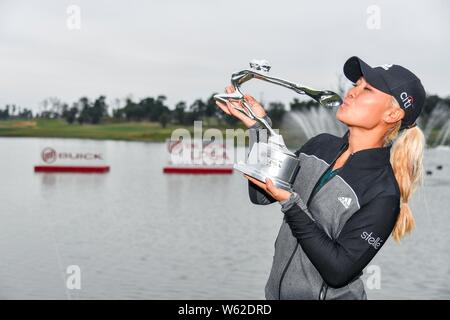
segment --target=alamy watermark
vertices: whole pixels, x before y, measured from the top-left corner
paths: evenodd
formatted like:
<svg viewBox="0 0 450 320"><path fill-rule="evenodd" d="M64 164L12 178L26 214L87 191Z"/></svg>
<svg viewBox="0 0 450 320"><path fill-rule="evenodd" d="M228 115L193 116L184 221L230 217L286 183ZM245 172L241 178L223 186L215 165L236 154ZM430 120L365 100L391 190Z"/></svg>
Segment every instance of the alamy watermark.
<svg viewBox="0 0 450 320"><path fill-rule="evenodd" d="M67 7L66 12L67 16L66 23L67 28L72 31L75 30L80 30L81 28L81 8L77 5L71 5Z"/></svg>
<svg viewBox="0 0 450 320"><path fill-rule="evenodd" d="M268 132L265 128L257 130L251 129L226 129L225 134L220 130L216 128L209 128L203 132L203 128L202 121L194 121L194 126L193 135L188 129L182 128L175 129L172 133L168 146L171 164L202 165L232 165L232 164L246 161L251 164L256 163L261 164L268 160L267 147L267 143L269 136ZM248 138L250 143L250 135L254 135L253 140L256 140L256 134L260 143L256 144L254 150L252 148L252 157L248 158L245 145Z"/></svg>
<svg viewBox="0 0 450 320"><path fill-rule="evenodd" d="M371 5L367 8L366 12L368 15L366 22L366 25L369 30L379 30L381 27L381 10L379 6L377 5Z"/></svg>
<svg viewBox="0 0 450 320"><path fill-rule="evenodd" d="M67 289L72 290L81 290L81 268L77 265L69 265L66 269L66 275L67 273L66 281L66 285Z"/></svg>
<svg viewBox="0 0 450 320"><path fill-rule="evenodd" d="M366 281L366 285L367 289L372 290L377 290L381 289L381 270L380 266L376 265L370 265L366 268L366 272L368 275Z"/></svg>

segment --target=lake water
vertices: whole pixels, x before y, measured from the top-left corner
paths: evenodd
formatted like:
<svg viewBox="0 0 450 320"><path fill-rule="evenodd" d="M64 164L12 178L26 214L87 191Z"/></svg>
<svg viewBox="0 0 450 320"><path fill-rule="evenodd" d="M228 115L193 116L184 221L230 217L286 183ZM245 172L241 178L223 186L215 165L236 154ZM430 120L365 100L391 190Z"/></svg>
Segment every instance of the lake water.
<svg viewBox="0 0 450 320"><path fill-rule="evenodd" d="M165 144L115 141L63 140L70 145L96 147L105 151L111 170L108 174L55 174L33 173L33 167L42 146L49 145L60 139L0 138L0 193L1 197L0 224L0 299L264 299L264 288L270 269L275 239L283 217L278 203L265 207L252 205L247 198L247 184L240 174L224 175L163 175L162 168L168 159ZM416 231L398 246L391 238L370 264L380 271L380 289L367 289L368 299L450 299L450 243L447 237L450 229L450 148L438 148L426 152L426 168L433 172L414 196L412 207L417 223ZM67 269L71 265L78 265L81 271L81 290L66 287ZM443 165L442 170L437 170L436 165ZM363 279L370 280L366 274Z"/></svg>

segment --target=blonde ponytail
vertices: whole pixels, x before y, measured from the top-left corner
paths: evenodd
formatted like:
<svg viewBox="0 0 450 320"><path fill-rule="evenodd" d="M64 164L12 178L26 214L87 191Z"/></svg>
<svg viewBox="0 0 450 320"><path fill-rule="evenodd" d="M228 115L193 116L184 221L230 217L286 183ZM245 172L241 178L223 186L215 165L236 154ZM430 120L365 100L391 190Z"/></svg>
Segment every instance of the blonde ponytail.
<svg viewBox="0 0 450 320"><path fill-rule="evenodd" d="M395 139L391 149L390 161L400 190L400 212L393 230L392 235L395 241L399 242L404 235L411 232L415 226L415 221L408 203L412 194L417 186L422 183L423 175L423 155L425 144L425 139L421 130L417 126L409 129L405 129L399 133L400 125L400 121L387 135L385 139L385 144L389 144ZM397 101L393 98L393 104L399 107Z"/></svg>

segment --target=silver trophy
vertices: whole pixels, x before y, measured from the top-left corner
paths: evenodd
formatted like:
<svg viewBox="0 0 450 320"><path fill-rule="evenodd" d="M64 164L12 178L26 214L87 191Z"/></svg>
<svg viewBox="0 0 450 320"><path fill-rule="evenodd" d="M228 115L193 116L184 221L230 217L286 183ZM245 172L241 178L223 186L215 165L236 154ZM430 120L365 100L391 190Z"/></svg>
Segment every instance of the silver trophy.
<svg viewBox="0 0 450 320"><path fill-rule="evenodd" d="M221 102L235 101L240 102L241 107L234 107L249 117L260 122L267 130L269 135L267 143L263 142L255 143L250 151L248 158L246 162L239 162L234 165L234 169L259 180L265 182L266 178L270 178L277 187L287 190L292 190L292 186L299 169L299 158L287 148L281 135L277 134L267 122L266 120L255 115L250 106L244 99L244 94L240 91L240 86L244 83L254 78L262 80L291 89L300 94L304 94L316 100L320 105L331 108L336 107L342 104L342 100L339 95L331 91L319 91L275 77L267 75L271 67L267 60L252 60L250 63L250 69L246 69L232 74L231 79L231 83L235 89L233 93L218 94L213 97Z"/></svg>

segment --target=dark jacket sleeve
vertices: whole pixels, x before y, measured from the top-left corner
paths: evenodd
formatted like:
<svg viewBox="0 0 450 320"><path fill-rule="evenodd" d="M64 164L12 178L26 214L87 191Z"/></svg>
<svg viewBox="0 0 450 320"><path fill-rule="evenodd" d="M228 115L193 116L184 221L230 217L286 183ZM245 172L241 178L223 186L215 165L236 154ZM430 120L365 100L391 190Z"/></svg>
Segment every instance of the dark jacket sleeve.
<svg viewBox="0 0 450 320"><path fill-rule="evenodd" d="M347 221L339 235L336 239L331 239L319 225L309 217L307 213L296 203L285 211L285 218L291 229L292 233L297 239L303 250L329 286L336 288L344 286L360 274L388 239L396 222L399 210L399 198L395 196L384 196L371 201L360 209Z"/></svg>

